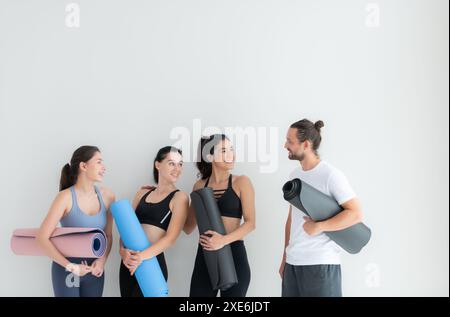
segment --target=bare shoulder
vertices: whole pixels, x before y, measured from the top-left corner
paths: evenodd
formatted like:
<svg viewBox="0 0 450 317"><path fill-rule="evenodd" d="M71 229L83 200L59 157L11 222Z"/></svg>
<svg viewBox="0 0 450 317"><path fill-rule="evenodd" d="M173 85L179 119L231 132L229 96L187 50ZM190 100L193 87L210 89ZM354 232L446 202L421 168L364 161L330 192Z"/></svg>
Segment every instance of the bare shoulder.
<svg viewBox="0 0 450 317"><path fill-rule="evenodd" d="M56 195L52 204L52 210L63 210L63 215L65 215L72 207L72 194L69 188L66 189L61 191Z"/></svg>
<svg viewBox="0 0 450 317"><path fill-rule="evenodd" d="M100 190L102 197L108 201L110 203L115 201L116 199L116 197L114 193L110 188L106 187L101 187Z"/></svg>
<svg viewBox="0 0 450 317"><path fill-rule="evenodd" d="M67 202L71 202L72 196L72 194L69 188L68 188L61 191L57 194L55 198L55 202L59 202L63 203Z"/></svg>
<svg viewBox="0 0 450 317"><path fill-rule="evenodd" d="M177 191L170 202L170 204L169 206L172 211L180 210L181 211L187 211L187 208L189 204L189 200L188 196L185 192L179 191ZM178 209L175 210L174 208L176 205Z"/></svg>
<svg viewBox="0 0 450 317"><path fill-rule="evenodd" d="M245 175L233 175L233 183L239 188L252 186L252 183L249 177Z"/></svg>
<svg viewBox="0 0 450 317"><path fill-rule="evenodd" d="M147 193L151 190L149 189L142 188L140 189L136 192L136 193L134 197L134 199L139 200Z"/></svg>
<svg viewBox="0 0 450 317"><path fill-rule="evenodd" d="M174 200L178 203L185 203L189 202L189 199L188 194L182 191L177 191L174 196Z"/></svg>
<svg viewBox="0 0 450 317"><path fill-rule="evenodd" d="M206 180L204 179L200 179L196 181L193 188L193 191L197 190L204 187L206 183Z"/></svg>

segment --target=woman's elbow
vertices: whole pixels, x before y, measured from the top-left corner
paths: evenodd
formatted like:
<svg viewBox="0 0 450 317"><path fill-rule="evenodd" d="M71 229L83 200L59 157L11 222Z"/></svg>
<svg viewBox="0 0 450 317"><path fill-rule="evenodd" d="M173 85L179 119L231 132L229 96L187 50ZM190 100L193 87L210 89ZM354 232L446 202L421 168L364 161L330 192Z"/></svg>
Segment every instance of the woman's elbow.
<svg viewBox="0 0 450 317"><path fill-rule="evenodd" d="M172 247L176 242L177 238L175 237L173 238L167 238L165 242L165 247L166 249Z"/></svg>
<svg viewBox="0 0 450 317"><path fill-rule="evenodd" d="M38 232L36 236L36 240L37 244L41 247L44 247L46 243L47 242L49 241L49 237L48 237L42 233L40 232Z"/></svg>
<svg viewBox="0 0 450 317"><path fill-rule="evenodd" d="M193 231L193 228L186 228L182 231L184 231L186 235L190 235Z"/></svg>
<svg viewBox="0 0 450 317"><path fill-rule="evenodd" d="M195 227L196 226L189 225L185 225L183 229L183 230L185 233L185 234L189 235L194 231Z"/></svg>

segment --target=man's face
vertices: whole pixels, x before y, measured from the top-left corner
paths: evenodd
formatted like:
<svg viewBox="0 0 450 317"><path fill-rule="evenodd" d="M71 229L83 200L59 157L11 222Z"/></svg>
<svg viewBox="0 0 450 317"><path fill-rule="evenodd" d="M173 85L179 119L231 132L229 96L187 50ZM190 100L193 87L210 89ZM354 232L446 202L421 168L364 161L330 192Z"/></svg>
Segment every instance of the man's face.
<svg viewBox="0 0 450 317"><path fill-rule="evenodd" d="M299 142L299 141L296 134L297 130L294 128L289 128L289 129L286 136L286 141L284 146L288 151L288 156L290 160L296 160L301 161L304 159L305 153L304 155L305 149L304 142Z"/></svg>

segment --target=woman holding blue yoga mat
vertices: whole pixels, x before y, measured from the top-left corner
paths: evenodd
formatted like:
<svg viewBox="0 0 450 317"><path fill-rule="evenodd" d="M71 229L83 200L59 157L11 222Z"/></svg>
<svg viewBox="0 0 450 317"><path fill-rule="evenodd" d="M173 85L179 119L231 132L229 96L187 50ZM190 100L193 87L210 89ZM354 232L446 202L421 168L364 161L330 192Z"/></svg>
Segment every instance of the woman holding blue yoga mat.
<svg viewBox="0 0 450 317"><path fill-rule="evenodd" d="M115 199L114 193L110 189L97 187L95 183L102 181L105 172L105 168L100 150L94 146L82 146L73 153L70 163L64 166L61 173L60 191L54 200L46 217L41 225L36 238L39 244L49 257L53 259L52 270L52 280L55 297L102 297L104 281L104 266L112 245L112 217L108 207ZM107 238L107 250L101 258L67 258L62 255L50 240L51 235L60 221L62 227L73 227L96 228L102 229L105 233Z"/></svg>
<svg viewBox="0 0 450 317"><path fill-rule="evenodd" d="M136 215L151 244L150 247L140 252L124 248L122 241L121 242L120 254L122 259L120 269L120 291L122 297L142 297L143 295L136 278L134 274L137 268L144 260L156 257L163 274L167 282L168 274L167 267L163 252L174 244L185 224L189 205L189 199L186 193L179 191L176 187L176 183L182 173L183 165L182 151L173 147L167 146L159 150L154 161L153 168L153 175L157 187L140 189L136 194L132 203L132 207L136 211Z"/></svg>
<svg viewBox="0 0 450 317"><path fill-rule="evenodd" d="M201 138L199 149L199 159L197 165L201 179L194 184L193 191L208 187L212 189L218 206L226 234L221 234L211 230L201 233L193 272L191 280L190 297L216 297L219 289L214 289L212 284L203 252L221 250L226 245L230 245L238 283L220 292L222 297L245 297L249 286L251 274L243 239L248 234L255 229L255 214L254 191L252 184L249 178L243 175L239 176L231 174L235 160L235 155L232 143L225 135L218 134ZM193 207L191 206L185 227L185 231L189 233L193 231L197 224Z"/></svg>

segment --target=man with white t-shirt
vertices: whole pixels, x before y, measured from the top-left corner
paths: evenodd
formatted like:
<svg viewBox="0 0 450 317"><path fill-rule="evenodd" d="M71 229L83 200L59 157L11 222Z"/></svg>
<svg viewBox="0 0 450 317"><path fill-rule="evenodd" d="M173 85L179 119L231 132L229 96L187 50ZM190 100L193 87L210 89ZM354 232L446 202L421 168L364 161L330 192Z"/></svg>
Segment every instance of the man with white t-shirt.
<svg viewBox="0 0 450 317"><path fill-rule="evenodd" d="M300 161L300 166L290 173L290 179L298 178L325 194L334 198L344 210L326 221L315 222L305 214L294 206L290 205L285 228L285 247L279 272L282 278L282 297L289 297L303 296L310 297L342 297L340 257L341 248L324 233L328 231L339 231L362 221L362 214L359 203L353 190L342 172L320 158L317 152L321 142L320 129L325 125L320 120L315 123L305 119L292 124L287 132L285 147L289 153L289 159Z"/></svg>

